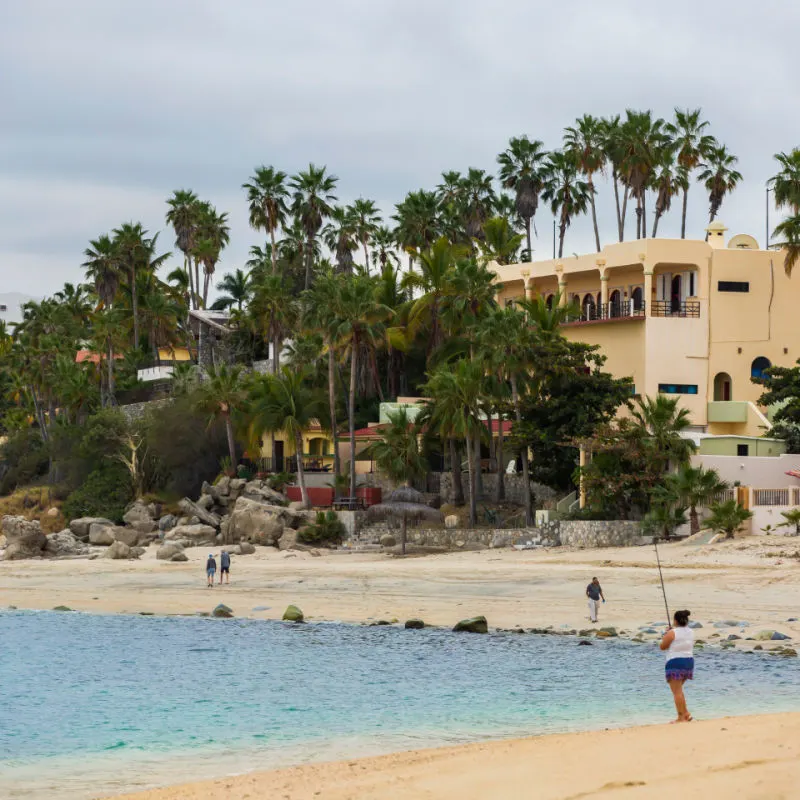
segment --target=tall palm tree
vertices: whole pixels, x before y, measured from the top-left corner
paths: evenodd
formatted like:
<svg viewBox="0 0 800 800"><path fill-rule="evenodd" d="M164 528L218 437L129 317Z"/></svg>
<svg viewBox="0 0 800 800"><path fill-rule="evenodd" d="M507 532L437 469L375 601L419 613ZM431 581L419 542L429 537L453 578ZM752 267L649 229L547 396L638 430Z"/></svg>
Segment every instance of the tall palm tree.
<svg viewBox="0 0 800 800"><path fill-rule="evenodd" d="M470 167L463 180L464 228L467 235L470 239L481 239L483 235L483 225L492 213L496 196L493 185L493 176L480 169Z"/></svg>
<svg viewBox="0 0 800 800"><path fill-rule="evenodd" d="M778 208L787 208L791 214L774 229L773 235L783 240L778 242L786 251L784 266L787 275L791 275L793 268L800 257L800 148L796 148L788 153L781 152L773 156L782 169L768 181L773 187L775 203Z"/></svg>
<svg viewBox="0 0 800 800"><path fill-rule="evenodd" d="M305 481L303 462L303 434L313 423L324 420L324 402L319 391L311 387L303 370L294 370L284 367L277 375L255 376L247 400L247 409L250 422L250 438L259 440L264 433L284 432L294 445L296 453L298 482L300 486L302 503L305 508L311 508Z"/></svg>
<svg viewBox="0 0 800 800"><path fill-rule="evenodd" d="M701 119L702 109L685 109L675 108L675 120L665 125L666 132L671 138L677 150L677 163L686 177L686 182L683 188L683 199L681 225L681 238L685 239L688 198L688 191L692 173L708 155L716 143L713 136L705 132L710 123Z"/></svg>
<svg viewBox="0 0 800 800"><path fill-rule="evenodd" d="M353 269L353 252L358 248L356 220L350 207L334 206L330 213L330 222L322 229L322 236L326 245L335 254L338 267L342 273L351 273Z"/></svg>
<svg viewBox="0 0 800 800"><path fill-rule="evenodd" d="M663 147L657 157L652 177L652 188L656 193L655 210L652 234L652 238L656 237L659 222L662 216L670 210L672 198L676 196L683 190L685 195L689 183L687 171L675 159L676 149L673 145Z"/></svg>
<svg viewBox="0 0 800 800"><path fill-rule="evenodd" d="M372 237L373 251L373 263L377 262L381 271L389 265L397 265L399 260L394 250L397 243L394 232L385 226L380 226L374 233Z"/></svg>
<svg viewBox="0 0 800 800"><path fill-rule="evenodd" d="M234 273L228 273L224 275L221 281L217 284L216 289L224 294L215 301L211 308L222 310L229 308L235 305L240 312L244 303L250 294L251 286L251 275L237 268Z"/></svg>
<svg viewBox="0 0 800 800"><path fill-rule="evenodd" d="M316 250L316 238L325 219L331 215L332 206L336 199L334 192L338 181L337 177L328 173L325 166L318 167L311 163L306 171L301 171L290 179L290 187L294 195L292 210L300 221L306 237L305 268L305 289L310 288L314 255Z"/></svg>
<svg viewBox="0 0 800 800"><path fill-rule="evenodd" d="M439 200L436 193L421 190L408 193L404 200L395 205L396 211L392 218L396 223L395 235L398 245L409 252L409 269L413 271L414 255L411 251L425 249L431 246L439 235L439 215L440 211Z"/></svg>
<svg viewBox="0 0 800 800"><path fill-rule="evenodd" d="M209 287L222 250L229 244L230 232L227 213L218 213L212 204L204 202L200 204L197 224L196 239L192 252L196 264L201 263L204 269L204 276L202 294L202 302L204 308L207 303Z"/></svg>
<svg viewBox="0 0 800 800"><path fill-rule="evenodd" d="M369 199L357 198L350 207L350 214L354 224L355 234L363 249L365 260L365 266L368 273L370 268L369 245L381 225L381 217L375 202Z"/></svg>
<svg viewBox="0 0 800 800"><path fill-rule="evenodd" d="M773 236L779 239L778 244L785 249L786 253L784 264L784 268L787 275L791 276L794 267L800 259L800 215L792 215L778 224L773 232Z"/></svg>
<svg viewBox="0 0 800 800"><path fill-rule="evenodd" d="M544 167L546 155L542 142L538 140L530 140L526 135L510 139L508 148L497 156L497 160L500 166L499 178L502 186L515 192L516 211L525 224L527 247L527 260L532 259L531 225L538 207L539 198L544 186Z"/></svg>
<svg viewBox="0 0 800 800"><path fill-rule="evenodd" d="M566 231L575 216L586 212L590 198L589 184L579 178L578 164L573 154L560 151L554 151L549 154L545 168L545 183L541 197L550 203L551 211L558 218L559 232L559 241L558 258L562 257Z"/></svg>
<svg viewBox="0 0 800 800"><path fill-rule="evenodd" d="M277 374L280 368L280 354L284 339L297 320L298 310L292 287L287 284L280 275L269 274L258 278L252 286L252 298L247 312L256 323L256 328L272 346L273 353L272 366L273 373Z"/></svg>
<svg viewBox="0 0 800 800"><path fill-rule="evenodd" d="M611 175L614 192L617 223L619 241L622 242L624 238L624 218L619 196L622 177L622 151L620 114L602 119L602 125L603 147L607 164L611 164Z"/></svg>
<svg viewBox="0 0 800 800"><path fill-rule="evenodd" d="M277 259L276 232L285 224L287 212L287 201L289 194L286 184L287 174L270 166L262 166L256 169L249 181L241 186L246 190L249 204L249 223L255 230L263 230L269 234L271 247L272 272L277 274Z"/></svg>
<svg viewBox="0 0 800 800"><path fill-rule="evenodd" d="M715 147L710 151L701 167L703 168L698 177L702 181L709 194L709 222L714 220L726 195L730 194L742 179L742 175L734 167L738 161L738 157L731 155L723 144Z"/></svg>
<svg viewBox="0 0 800 800"><path fill-rule="evenodd" d="M197 297L199 293L192 270L192 252L194 248L198 214L200 201L196 194L189 190L176 190L167 202L169 209L166 215L166 222L173 227L176 238L176 246L184 253L184 266L188 279L191 304L193 308L197 308Z"/></svg>
<svg viewBox="0 0 800 800"><path fill-rule="evenodd" d="M564 136L564 149L574 155L577 162L579 171L586 176L589 194L597 253L601 250L595 203L595 188L593 176L598 173L602 174L606 161L606 156L604 144L605 136L605 127L601 119L586 114L576 120L574 127L567 127Z"/></svg>
<svg viewBox="0 0 800 800"><path fill-rule="evenodd" d="M225 426L231 467L235 469L237 461L232 415L243 408L247 395L242 366L221 364L215 367L208 368L204 377L198 388L196 403L199 409L208 412L212 421L221 418Z"/></svg>

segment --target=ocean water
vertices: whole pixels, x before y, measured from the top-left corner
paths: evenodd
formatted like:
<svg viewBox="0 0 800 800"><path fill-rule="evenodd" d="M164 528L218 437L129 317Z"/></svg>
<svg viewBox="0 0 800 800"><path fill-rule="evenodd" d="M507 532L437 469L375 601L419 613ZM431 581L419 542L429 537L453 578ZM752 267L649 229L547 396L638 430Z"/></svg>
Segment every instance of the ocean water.
<svg viewBox="0 0 800 800"><path fill-rule="evenodd" d="M499 634L476 636L431 629L421 631L328 624L289 625L265 621L113 616L44 612L0 612L0 798L88 798L167 783L207 778L290 764L501 737L661 722L673 717L672 698L663 680L663 655L653 646L606 640L581 648L574 637ZM699 653L695 682L688 687L689 706L697 718L800 709L800 660L709 651Z"/></svg>

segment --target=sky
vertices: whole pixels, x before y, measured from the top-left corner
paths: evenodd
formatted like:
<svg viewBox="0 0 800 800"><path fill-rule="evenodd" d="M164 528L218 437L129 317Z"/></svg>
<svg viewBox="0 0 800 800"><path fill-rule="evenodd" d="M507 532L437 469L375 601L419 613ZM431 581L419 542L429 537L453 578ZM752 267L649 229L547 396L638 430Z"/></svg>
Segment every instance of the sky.
<svg viewBox="0 0 800 800"><path fill-rule="evenodd" d="M510 137L524 134L557 148L565 128L583 113L605 116L636 107L669 118L675 107L701 107L713 134L737 155L744 182L723 205L720 216L733 233L750 232L763 244L765 233L765 182L775 171L773 154L800 145L800 104L796 102L794 39L779 32L798 29L800 6L775 0L673 0L669 3L623 0L552 2L446 0L280 0L8 0L0 4L0 291L44 295L82 279L82 253L90 240L126 221L141 221L166 250L178 251L164 221L165 200L176 189L189 188L230 214L231 242L218 266L219 275L244 265L250 245L263 243L263 235L250 229L242 183L263 163L291 174L315 162L339 177L338 194L343 203L361 196L374 199L388 217L407 191L435 187L442 171L479 167L491 171ZM701 185L690 189L688 235L701 237L707 220L707 199ZM611 241L615 230L611 186L600 182L597 199L602 241ZM589 217L576 220L566 237L565 255L594 249ZM544 206L538 212L534 258L550 257L553 217ZM660 223L660 236L679 234L679 205Z"/></svg>

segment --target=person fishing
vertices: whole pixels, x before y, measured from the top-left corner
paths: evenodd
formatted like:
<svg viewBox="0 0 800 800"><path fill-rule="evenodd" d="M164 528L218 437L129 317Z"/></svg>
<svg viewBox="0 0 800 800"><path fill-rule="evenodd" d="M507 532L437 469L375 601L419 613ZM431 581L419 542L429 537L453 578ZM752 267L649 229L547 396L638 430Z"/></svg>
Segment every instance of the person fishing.
<svg viewBox="0 0 800 800"><path fill-rule="evenodd" d="M662 638L659 649L666 652L666 663L665 670L666 680L672 692L677 713L677 718L674 722L690 722L693 718L688 710L683 686L687 680L693 680L694 662L693 652L694 636L692 629L688 627L690 611L686 610L675 611L673 618L674 626L670 626Z"/></svg>

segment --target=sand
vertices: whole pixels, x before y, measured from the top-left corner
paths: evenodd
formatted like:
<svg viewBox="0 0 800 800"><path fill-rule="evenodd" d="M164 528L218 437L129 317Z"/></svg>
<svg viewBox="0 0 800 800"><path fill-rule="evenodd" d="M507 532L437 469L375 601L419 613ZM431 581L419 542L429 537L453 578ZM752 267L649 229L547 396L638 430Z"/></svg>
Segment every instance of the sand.
<svg viewBox="0 0 800 800"><path fill-rule="evenodd" d="M122 796L134 800L256 800L474 800L547 800L668 798L685 800L735 797L751 800L786 800L800 796L800 714L785 714L634 728L599 732L557 735L396 754L388 756L298 767L192 784Z"/></svg>

